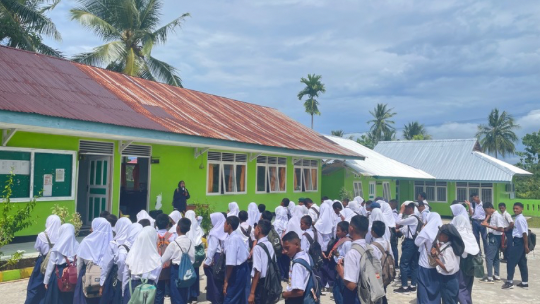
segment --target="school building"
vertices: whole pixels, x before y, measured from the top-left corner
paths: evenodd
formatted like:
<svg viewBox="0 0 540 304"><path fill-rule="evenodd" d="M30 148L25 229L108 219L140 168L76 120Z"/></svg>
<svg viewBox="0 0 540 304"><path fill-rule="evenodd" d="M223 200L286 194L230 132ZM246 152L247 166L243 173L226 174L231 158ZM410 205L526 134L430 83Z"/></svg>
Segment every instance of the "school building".
<svg viewBox="0 0 540 304"><path fill-rule="evenodd" d="M523 202L525 206L524 215L540 215L540 201L516 199L513 185L514 177L519 176L529 176L531 173L481 152L481 147L476 139L450 139L446 140L392 141L378 143L374 150L387 157L421 170L433 176L436 180L399 180L399 200L415 199L420 192L426 192L427 200L435 211L447 216L451 215L449 206L454 199L463 202L469 199L470 195L476 193L483 202L490 202L496 205L501 202L507 203L507 207L517 201Z"/></svg>
<svg viewBox="0 0 540 304"><path fill-rule="evenodd" d="M343 189L349 194L353 196L359 196L366 200L373 200L377 197L382 197L388 200L397 198L400 201L413 199L406 196L401 196L400 186L405 181L421 181L428 180L432 181L436 178L421 170L410 166L387 157L352 140L344 138L332 136L326 136L326 138L347 149L365 156L365 160L328 160L323 166L322 186L323 194L335 198L339 198Z"/></svg>
<svg viewBox="0 0 540 304"><path fill-rule="evenodd" d="M174 87L60 59L0 46L0 127L2 131L0 154L0 182L4 182L10 172L16 174L12 202L26 202L42 191L33 214L37 223L17 235L34 235L43 230L45 220L54 204L60 204L80 213L86 226L103 210L134 216L141 209L154 210L158 195L162 195L163 212L172 212L173 193L180 180L184 180L191 196L188 204L199 203L212 205L216 210L226 211L228 202L237 201L242 209L251 202L264 203L272 210L285 196L294 201L301 197L310 197L317 201L321 196L322 159L361 160L364 156L338 145L274 109L192 90Z"/></svg>

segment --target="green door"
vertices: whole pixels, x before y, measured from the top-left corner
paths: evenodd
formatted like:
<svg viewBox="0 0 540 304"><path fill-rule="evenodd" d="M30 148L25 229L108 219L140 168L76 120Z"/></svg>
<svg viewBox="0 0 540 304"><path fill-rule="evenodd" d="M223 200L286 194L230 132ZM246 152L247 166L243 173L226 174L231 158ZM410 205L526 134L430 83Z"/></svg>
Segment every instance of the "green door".
<svg viewBox="0 0 540 304"><path fill-rule="evenodd" d="M97 157L89 161L88 197L88 224L95 218L98 217L101 211L107 210L109 197L109 175L110 157Z"/></svg>

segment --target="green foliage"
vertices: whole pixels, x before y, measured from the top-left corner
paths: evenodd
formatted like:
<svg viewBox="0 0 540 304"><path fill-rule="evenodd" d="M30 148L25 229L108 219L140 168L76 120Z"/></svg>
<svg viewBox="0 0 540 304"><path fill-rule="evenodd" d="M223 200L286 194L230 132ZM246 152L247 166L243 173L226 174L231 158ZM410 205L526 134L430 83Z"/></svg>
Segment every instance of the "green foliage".
<svg viewBox="0 0 540 304"><path fill-rule="evenodd" d="M518 198L535 199L540 198L540 131L527 134L522 138L523 144L525 147L525 151L515 153L520 157L520 161L517 166L534 174L532 176L520 177L516 177L514 181L516 195Z"/></svg>
<svg viewBox="0 0 540 304"><path fill-rule="evenodd" d="M345 187L342 187L339 192L339 194L340 200L347 199L352 200L353 198L353 193L348 191L347 190Z"/></svg>
<svg viewBox="0 0 540 304"><path fill-rule="evenodd" d="M418 123L420 122L415 121L415 122L408 123L408 124L404 126L403 137L407 140L428 140L432 138L427 132L423 124Z"/></svg>
<svg viewBox="0 0 540 304"><path fill-rule="evenodd" d="M0 42L7 46L58 57L61 57L61 53L43 43L44 36L52 38L57 41L61 41L61 36L54 24L45 14L49 10L53 9L60 0L0 0Z"/></svg>
<svg viewBox="0 0 540 304"><path fill-rule="evenodd" d="M500 114L499 111L496 107L491 112L488 118L488 125L479 125L478 128L477 136L484 152L493 153L497 159L499 154L504 157L507 154L515 154L515 145L514 143L518 141L518 136L513 132L521 126L515 124L513 116L504 111Z"/></svg>
<svg viewBox="0 0 540 304"><path fill-rule="evenodd" d="M70 10L72 20L77 20L80 24L93 32L106 43L95 48L90 52L77 55L72 59L78 62L90 65L101 66L107 69L154 81L161 81L170 85L181 87L181 80L176 69L172 66L151 56L153 46L166 43L169 34L173 33L179 28L186 17L190 16L188 13L184 14L165 25L158 28L163 0L144 1L132 0L78 0L80 6Z"/></svg>
<svg viewBox="0 0 540 304"><path fill-rule="evenodd" d="M10 243L14 238L16 233L26 228L35 223L31 215L32 212L36 205L37 196L29 202L24 204L18 203L13 203L10 201L13 191L15 174L11 173L6 180L2 198L2 213L0 217L0 248ZM18 262L22 255L20 252L15 254L8 260L7 264L12 265ZM0 251L0 257L2 254Z"/></svg>
<svg viewBox="0 0 540 304"><path fill-rule="evenodd" d="M321 115L318 107L319 103L317 99L321 93L325 93L326 91L324 84L320 82L322 77L323 76L314 74L308 74L307 78L302 77L300 81L302 83L306 86L296 95L300 101L304 96L308 96L308 99L304 102L305 112L311 115L311 127L313 130L313 115Z"/></svg>
<svg viewBox="0 0 540 304"><path fill-rule="evenodd" d="M392 112L393 108L387 108L387 104L377 104L374 110L369 112L374 118L366 123L371 124L370 130L371 136L375 145L380 141L387 141L395 139L395 134L394 121L390 119L397 114Z"/></svg>
<svg viewBox="0 0 540 304"><path fill-rule="evenodd" d="M209 232L212 227L210 216L214 211L214 210L207 202L204 204L197 202L194 203L196 207L195 212L197 216L202 216L203 218L201 224L201 228L204 230L205 234L209 233Z"/></svg>
<svg viewBox="0 0 540 304"><path fill-rule="evenodd" d="M342 130L332 130L331 133L332 136L343 137L344 137L344 131Z"/></svg>
<svg viewBox="0 0 540 304"><path fill-rule="evenodd" d="M70 223L74 226L75 230L75 234L77 237L79 233L83 223L82 222L80 214L77 212L70 214L69 210L67 207L58 205L59 204L55 204L51 209L52 213L59 216L63 225L65 223Z"/></svg>
<svg viewBox="0 0 540 304"><path fill-rule="evenodd" d="M367 134L362 134L361 137L356 139L357 143L358 143L368 148L373 149L375 146L375 141L371 133L365 133Z"/></svg>

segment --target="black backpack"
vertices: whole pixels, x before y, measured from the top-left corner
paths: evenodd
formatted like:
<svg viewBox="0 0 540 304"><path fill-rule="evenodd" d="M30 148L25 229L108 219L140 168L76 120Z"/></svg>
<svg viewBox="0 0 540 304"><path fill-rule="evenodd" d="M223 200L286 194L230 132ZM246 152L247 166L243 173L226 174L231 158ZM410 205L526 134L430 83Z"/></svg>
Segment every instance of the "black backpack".
<svg viewBox="0 0 540 304"><path fill-rule="evenodd" d="M263 249L267 255L269 261L262 294L262 304L273 304L277 303L280 299L282 292L281 278L281 274L276 261L276 254L271 259L268 249L264 243L258 243Z"/></svg>
<svg viewBox="0 0 540 304"><path fill-rule="evenodd" d="M422 220L417 216L415 215L411 215L411 216L416 218L417 220L417 225L416 230L412 236L414 240L415 239L417 235L418 235L422 228L423 224ZM407 232L410 233L410 230Z"/></svg>
<svg viewBox="0 0 540 304"><path fill-rule="evenodd" d="M310 249L309 247L308 253L311 258L313 261L313 269L318 270L323 264L323 260L322 249L319 243L311 237L308 233L304 233L310 244Z"/></svg>
<svg viewBox="0 0 540 304"><path fill-rule="evenodd" d="M251 234L252 228L250 225L246 231L244 228L240 227L242 234L248 238L248 241L250 252L253 247L253 242L251 238Z"/></svg>
<svg viewBox="0 0 540 304"><path fill-rule="evenodd" d="M528 247L530 251L533 251L535 247L536 243L536 234L534 233L529 229L528 232Z"/></svg>
<svg viewBox="0 0 540 304"><path fill-rule="evenodd" d="M267 237L269 241L272 245L276 256L279 257L281 257L282 251L283 250L280 237L273 227L272 228Z"/></svg>

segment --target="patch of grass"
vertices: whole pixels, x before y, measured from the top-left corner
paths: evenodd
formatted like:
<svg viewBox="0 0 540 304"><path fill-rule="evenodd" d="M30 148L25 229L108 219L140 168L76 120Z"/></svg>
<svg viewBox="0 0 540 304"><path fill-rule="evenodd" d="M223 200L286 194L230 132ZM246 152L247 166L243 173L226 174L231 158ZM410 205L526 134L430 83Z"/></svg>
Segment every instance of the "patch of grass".
<svg viewBox="0 0 540 304"><path fill-rule="evenodd" d="M540 217L532 217L527 221L528 223L529 228L540 228Z"/></svg>

